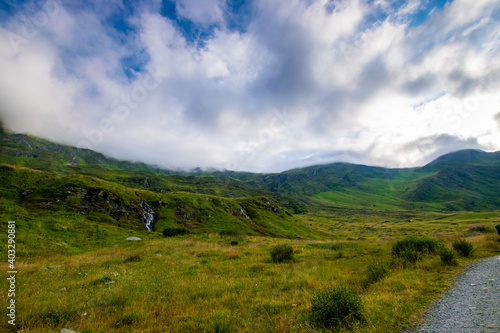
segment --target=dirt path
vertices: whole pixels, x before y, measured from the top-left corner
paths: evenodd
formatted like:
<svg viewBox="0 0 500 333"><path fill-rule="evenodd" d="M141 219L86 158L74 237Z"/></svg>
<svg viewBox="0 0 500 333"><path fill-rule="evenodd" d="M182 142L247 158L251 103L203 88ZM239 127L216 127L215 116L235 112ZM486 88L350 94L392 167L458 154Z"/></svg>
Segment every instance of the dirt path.
<svg viewBox="0 0 500 333"><path fill-rule="evenodd" d="M425 332L448 333L474 333L478 332L493 333L500 333L500 256L496 256L476 262L467 267L464 273L457 278L453 287L432 304L424 316L422 324L410 332L416 333Z"/></svg>

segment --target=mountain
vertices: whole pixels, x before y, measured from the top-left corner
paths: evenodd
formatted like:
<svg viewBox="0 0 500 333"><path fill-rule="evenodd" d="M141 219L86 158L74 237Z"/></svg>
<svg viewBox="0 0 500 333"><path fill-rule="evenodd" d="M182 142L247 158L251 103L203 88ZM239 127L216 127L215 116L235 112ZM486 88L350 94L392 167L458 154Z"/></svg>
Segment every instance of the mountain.
<svg viewBox="0 0 500 333"><path fill-rule="evenodd" d="M16 221L16 228L21 236L16 242L20 244L37 244L41 242L52 244L52 248L43 246L49 252L54 251L59 252L65 250L57 248L56 244L64 244L77 253L102 244L112 244L117 240L125 241L126 237L135 236L150 238L160 234L167 228L186 228L192 233L200 234L217 233L233 236L244 235L256 235L291 238L300 237L314 238L322 234L308 228L275 202L264 196L241 198L231 198L182 192L157 193L149 191L129 188L119 184L84 175L63 175L14 166L0 165L0 215L3 221Z"/></svg>
<svg viewBox="0 0 500 333"><path fill-rule="evenodd" d="M496 152L490 153L475 149L470 149L450 153L442 156L436 159L425 166L424 169L428 170L435 169L439 169L445 166L451 166L449 167L460 166L493 166L500 167L500 152Z"/></svg>
<svg viewBox="0 0 500 333"><path fill-rule="evenodd" d="M145 190L160 194L179 192L216 196L226 198L248 198L264 196L293 213L312 211L346 209L450 211L461 210L494 210L500 208L500 152L489 153L479 150L464 150L444 155L422 167L395 169L343 163L313 166L271 174L256 174L247 172L194 170L190 172L181 170L167 170L140 163L114 160L94 151L58 144L31 136L20 134L10 134L0 131L0 162L64 175L83 175L90 176L131 188Z"/></svg>
<svg viewBox="0 0 500 333"><path fill-rule="evenodd" d="M244 174L240 177L236 172L232 176L260 189L276 193L283 193L290 196L313 198L358 208L430 210L492 210L500 208L500 152L490 153L478 150L463 150L442 156L425 166L417 168L394 169L343 163L337 163L296 169L277 174L253 175ZM314 206L319 201L308 201Z"/></svg>

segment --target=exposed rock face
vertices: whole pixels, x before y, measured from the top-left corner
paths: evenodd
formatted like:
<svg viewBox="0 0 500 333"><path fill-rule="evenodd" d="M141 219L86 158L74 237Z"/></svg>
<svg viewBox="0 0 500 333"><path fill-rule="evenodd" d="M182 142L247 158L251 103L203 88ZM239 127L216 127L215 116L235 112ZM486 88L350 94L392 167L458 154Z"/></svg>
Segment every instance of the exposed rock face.
<svg viewBox="0 0 500 333"><path fill-rule="evenodd" d="M280 214L278 213L280 213L280 209L276 206L273 205L269 202L267 202L267 204L266 209L274 213Z"/></svg>
<svg viewBox="0 0 500 333"><path fill-rule="evenodd" d="M251 219L250 217L244 208L240 205L239 206L240 210L240 214L244 216L246 218L250 220Z"/></svg>
<svg viewBox="0 0 500 333"><path fill-rule="evenodd" d="M65 192L65 199L75 201L75 207L78 213L85 215L88 215L92 213L102 213L111 217L119 223L133 222L138 223L144 219L144 205L138 200L130 200L129 204L126 204L123 198L115 195L105 190L97 188L92 188L88 189L75 186L67 186ZM148 225L152 231L152 224Z"/></svg>

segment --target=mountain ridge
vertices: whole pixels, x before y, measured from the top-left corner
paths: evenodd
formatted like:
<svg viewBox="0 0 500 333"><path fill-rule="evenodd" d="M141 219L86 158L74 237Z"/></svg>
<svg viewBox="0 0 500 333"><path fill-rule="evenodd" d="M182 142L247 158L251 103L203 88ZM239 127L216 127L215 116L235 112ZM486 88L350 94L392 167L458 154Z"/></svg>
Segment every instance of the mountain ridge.
<svg viewBox="0 0 500 333"><path fill-rule="evenodd" d="M500 152L487 152L475 149L461 150L440 156L422 167L406 168L388 168L340 162L298 168L276 173L259 173L213 170L203 171L197 168L191 172L158 168L139 162L119 161L93 151L59 144L24 134L10 134L0 131L0 162L35 169L64 174L83 174L119 183L125 186L161 193L179 191L229 197L269 196L294 213L308 212L307 206L318 210L327 203L361 208L390 209L452 210L498 209L500 193Z"/></svg>

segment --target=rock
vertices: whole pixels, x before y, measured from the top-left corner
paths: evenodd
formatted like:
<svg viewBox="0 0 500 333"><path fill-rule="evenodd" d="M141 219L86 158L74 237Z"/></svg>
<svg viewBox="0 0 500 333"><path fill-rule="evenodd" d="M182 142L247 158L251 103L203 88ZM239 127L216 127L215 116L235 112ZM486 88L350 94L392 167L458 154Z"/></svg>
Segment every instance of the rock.
<svg viewBox="0 0 500 333"><path fill-rule="evenodd" d="M110 281L105 281L104 284L107 285L113 284L116 282L112 280L108 280Z"/></svg>
<svg viewBox="0 0 500 333"><path fill-rule="evenodd" d="M29 195L33 193L34 192L30 190L26 190L22 192L21 195L22 196L24 197Z"/></svg>
<svg viewBox="0 0 500 333"><path fill-rule="evenodd" d="M71 329L63 328L58 332L61 333L80 333L76 331Z"/></svg>
<svg viewBox="0 0 500 333"><path fill-rule="evenodd" d="M129 241L141 241L142 239L138 237L132 236L134 237L130 237L125 240Z"/></svg>
<svg viewBox="0 0 500 333"><path fill-rule="evenodd" d="M302 239L302 237L298 235L295 235L296 238L300 240Z"/></svg>

